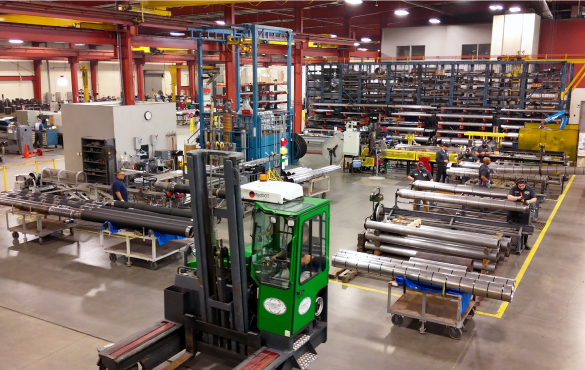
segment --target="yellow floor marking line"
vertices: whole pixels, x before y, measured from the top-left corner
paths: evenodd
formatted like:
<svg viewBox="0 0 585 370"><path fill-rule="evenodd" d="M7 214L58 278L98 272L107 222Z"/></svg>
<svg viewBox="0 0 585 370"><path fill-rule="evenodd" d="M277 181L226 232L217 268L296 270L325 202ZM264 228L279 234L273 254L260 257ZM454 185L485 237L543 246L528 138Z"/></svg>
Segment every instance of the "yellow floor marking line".
<svg viewBox="0 0 585 370"><path fill-rule="evenodd" d="M329 282L341 285L364 290L382 294L387 295L388 295L388 292L386 291L370 288L352 284L340 282L335 280L330 279ZM399 297L402 295L396 294L392 294L392 296Z"/></svg>

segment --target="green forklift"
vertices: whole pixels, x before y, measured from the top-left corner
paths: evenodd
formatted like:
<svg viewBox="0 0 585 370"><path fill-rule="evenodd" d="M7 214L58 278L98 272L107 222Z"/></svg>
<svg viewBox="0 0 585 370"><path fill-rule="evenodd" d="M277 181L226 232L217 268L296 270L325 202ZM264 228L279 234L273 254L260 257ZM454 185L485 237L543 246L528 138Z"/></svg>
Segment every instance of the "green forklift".
<svg viewBox="0 0 585 370"><path fill-rule="evenodd" d="M165 318L152 326L116 343L99 349L99 370L152 369L174 357L165 369L178 369L199 353L216 357L233 365L233 369L246 370L283 369L305 369L317 358L316 347L327 340L327 298L329 259L329 226L330 204L328 200L303 197L303 189L299 184L265 181L257 181L241 185L240 163L243 159L241 153L207 150L195 150L188 153L187 161L194 230L194 248L186 251L185 266L178 268L174 284L164 291ZM252 244L244 244L244 202L252 202ZM218 220L227 220L229 247L224 246L216 231ZM223 162L223 174L208 174L207 164ZM220 189L210 187L214 178L222 184Z"/></svg>

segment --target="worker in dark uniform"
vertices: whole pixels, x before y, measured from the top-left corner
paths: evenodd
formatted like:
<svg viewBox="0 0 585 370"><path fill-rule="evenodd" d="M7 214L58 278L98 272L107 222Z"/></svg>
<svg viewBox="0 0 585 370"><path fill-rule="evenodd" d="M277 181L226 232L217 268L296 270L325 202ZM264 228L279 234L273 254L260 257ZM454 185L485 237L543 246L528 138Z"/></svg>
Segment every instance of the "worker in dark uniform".
<svg viewBox="0 0 585 370"><path fill-rule="evenodd" d="M437 169L436 182L445 182L447 175L446 171L447 169L447 165L449 162L449 156L447 151L448 147L447 143L443 143L441 149L437 152L436 157Z"/></svg>
<svg viewBox="0 0 585 370"><path fill-rule="evenodd" d="M128 193L126 185L124 182L125 174L123 170L119 170L116 175L116 177L113 183L112 188L113 195L115 200L123 201L128 202Z"/></svg>
<svg viewBox="0 0 585 370"><path fill-rule="evenodd" d="M410 172L407 177L410 181L434 181L431 174L424 166L424 162L419 162L416 169ZM413 210L419 210L421 202L420 200L413 205ZM424 201L425 211L428 212L429 210L429 201Z"/></svg>
<svg viewBox="0 0 585 370"><path fill-rule="evenodd" d="M458 158L460 162L479 162L479 158L471 151L471 148L466 148L464 154L460 154ZM461 180L461 184L465 184L466 182L470 180L470 177L464 176L462 176Z"/></svg>
<svg viewBox="0 0 585 370"><path fill-rule="evenodd" d="M43 139L42 134L45 129L41 115L37 116L37 121L34 126L35 134L35 142L33 145L37 148L42 148Z"/></svg>
<svg viewBox="0 0 585 370"><path fill-rule="evenodd" d="M483 162L479 169L479 185L483 187L489 187L490 181L490 174L489 165L491 161L489 157L483 157Z"/></svg>
<svg viewBox="0 0 585 370"><path fill-rule="evenodd" d="M527 184L525 179L518 179L515 184L510 190L507 199L514 202L521 202L528 205L536 203L538 201L534 189ZM507 219L509 223L516 223L524 225L528 225L530 222L530 212L522 213L524 212L508 212ZM528 235L523 235L523 242L526 248L530 249L527 243Z"/></svg>
<svg viewBox="0 0 585 370"><path fill-rule="evenodd" d="M476 152L477 150L478 155L488 155L492 153L492 149L491 148L488 144L488 141L484 139L481 145L477 147Z"/></svg>

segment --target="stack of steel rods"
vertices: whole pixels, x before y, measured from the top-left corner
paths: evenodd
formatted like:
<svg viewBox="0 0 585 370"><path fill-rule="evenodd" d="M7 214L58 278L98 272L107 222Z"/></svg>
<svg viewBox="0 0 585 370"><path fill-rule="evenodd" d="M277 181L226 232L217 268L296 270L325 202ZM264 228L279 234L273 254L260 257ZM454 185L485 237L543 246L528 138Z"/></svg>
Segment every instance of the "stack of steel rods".
<svg viewBox="0 0 585 370"><path fill-rule="evenodd" d="M284 171L284 180L289 182L300 183L316 178L341 170L342 167L338 165L332 165L324 167L317 169L313 169L302 167L292 169Z"/></svg>
<svg viewBox="0 0 585 370"><path fill-rule="evenodd" d="M516 280L470 272L457 268L432 264L419 263L369 255L370 254L341 250L332 257L332 265L336 267L393 278L402 277L440 289L445 288L464 293L469 293L478 296L496 299L508 302L512 301L515 289Z"/></svg>

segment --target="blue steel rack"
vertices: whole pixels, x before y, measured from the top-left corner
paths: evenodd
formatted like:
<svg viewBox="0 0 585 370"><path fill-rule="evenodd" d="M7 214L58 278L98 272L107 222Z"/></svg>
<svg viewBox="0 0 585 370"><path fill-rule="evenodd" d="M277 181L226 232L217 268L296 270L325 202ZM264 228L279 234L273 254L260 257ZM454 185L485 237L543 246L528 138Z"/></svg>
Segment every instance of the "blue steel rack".
<svg viewBox="0 0 585 370"><path fill-rule="evenodd" d="M241 128L238 149L246 152L246 160L253 160L265 157L273 153L274 148L278 148L281 137L285 137L289 142L288 146L289 158L292 151L292 127L293 107L291 103L291 94L292 72L291 57L293 37L292 29L251 24L244 24L235 26L204 26L200 28L190 29L192 39L197 40L198 94L197 98L199 103L201 115L201 124L200 145L205 148L205 133L218 131L212 128L208 116L204 111L203 80L203 57L202 42L217 42L226 44L230 41L244 41L251 40L251 50L253 67L252 115L247 119L238 119L245 126ZM287 111L280 116L278 122L286 121L286 128L284 133L271 130L263 130L263 124L265 120L261 119L258 106L259 101L258 78L258 42L287 42ZM236 82L236 111L240 110L240 50L239 45L235 45ZM225 83L232 83L230 80Z"/></svg>

